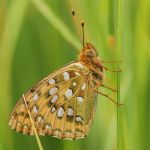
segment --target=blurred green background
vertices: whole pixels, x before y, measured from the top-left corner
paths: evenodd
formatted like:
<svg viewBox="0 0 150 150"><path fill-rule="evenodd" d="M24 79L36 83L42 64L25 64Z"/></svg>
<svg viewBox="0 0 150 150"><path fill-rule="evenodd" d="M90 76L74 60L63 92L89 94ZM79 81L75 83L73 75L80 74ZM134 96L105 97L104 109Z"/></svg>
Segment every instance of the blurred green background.
<svg viewBox="0 0 150 150"><path fill-rule="evenodd" d="M92 43L96 47L99 52L101 59L109 61L117 59L117 53L115 44L117 28L118 4L119 0L82 0L71 1L67 0L61 1L57 0L0 0L0 150L29 150L38 149L35 137L23 135L15 132L8 127L9 116L19 97L35 83L58 68L71 61L76 59L79 51L82 47L73 22L72 17L70 12L72 8L76 11L79 27L80 29L80 21L85 20L85 40ZM117 106L103 97L99 96L96 115L93 125L89 134L85 139L74 141L63 141L50 136L40 137L44 149L48 150L79 150L84 149L89 150L93 149L108 150L150 150L150 74L150 4L150 0L123 0L123 12L121 13L122 21L122 34L120 38L121 48L120 50L122 63L121 67L123 70L121 74L121 96L120 101L125 105L118 108L119 114L117 118ZM116 74L106 71L105 80L106 85L117 88L117 79ZM116 100L116 93L101 88L102 91L112 97ZM112 69L116 69L116 64L105 64Z"/></svg>

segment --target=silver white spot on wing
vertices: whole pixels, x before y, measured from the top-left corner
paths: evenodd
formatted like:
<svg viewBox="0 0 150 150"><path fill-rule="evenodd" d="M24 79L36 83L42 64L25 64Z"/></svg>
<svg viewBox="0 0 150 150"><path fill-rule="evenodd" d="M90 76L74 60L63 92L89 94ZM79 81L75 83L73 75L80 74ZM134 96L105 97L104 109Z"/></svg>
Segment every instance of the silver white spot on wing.
<svg viewBox="0 0 150 150"><path fill-rule="evenodd" d="M42 116L38 116L37 121L40 122L42 118L40 117Z"/></svg>
<svg viewBox="0 0 150 150"><path fill-rule="evenodd" d="M82 90L85 90L86 87L86 83L83 83L83 85L81 87Z"/></svg>
<svg viewBox="0 0 150 150"><path fill-rule="evenodd" d="M44 129L46 130L51 129L51 126L49 124L45 124Z"/></svg>
<svg viewBox="0 0 150 150"><path fill-rule="evenodd" d="M27 125L24 125L23 128L26 129L28 128Z"/></svg>
<svg viewBox="0 0 150 150"><path fill-rule="evenodd" d="M50 85L55 84L56 81L54 79L50 79L48 82Z"/></svg>
<svg viewBox="0 0 150 150"><path fill-rule="evenodd" d="M52 95L57 94L55 93L59 90L58 89L57 87L53 87L49 90L49 94Z"/></svg>
<svg viewBox="0 0 150 150"><path fill-rule="evenodd" d="M65 94L65 97L69 99L69 98L73 96L73 92L72 89L68 89Z"/></svg>
<svg viewBox="0 0 150 150"><path fill-rule="evenodd" d="M75 71L75 75L80 76L80 73L76 72Z"/></svg>
<svg viewBox="0 0 150 150"><path fill-rule="evenodd" d="M66 79L66 81L70 79L69 73L68 72L64 72L63 75L65 81Z"/></svg>
<svg viewBox="0 0 150 150"><path fill-rule="evenodd" d="M33 97L34 100L37 101L39 97L37 93L35 93Z"/></svg>
<svg viewBox="0 0 150 150"><path fill-rule="evenodd" d="M80 63L75 63L75 67L76 66L80 68L83 69L85 67Z"/></svg>
<svg viewBox="0 0 150 150"><path fill-rule="evenodd" d="M61 117L63 117L64 113L64 109L61 107L60 107L57 112L57 116L60 118Z"/></svg>
<svg viewBox="0 0 150 150"><path fill-rule="evenodd" d="M74 81L72 85L75 86L78 84L75 82Z"/></svg>
<svg viewBox="0 0 150 150"><path fill-rule="evenodd" d="M74 114L74 112L72 108L67 108L67 115L69 116L73 116Z"/></svg>
<svg viewBox="0 0 150 150"><path fill-rule="evenodd" d="M55 112L56 108L53 106L51 110L51 112Z"/></svg>
<svg viewBox="0 0 150 150"><path fill-rule="evenodd" d="M42 117L42 116L39 115L36 120L38 123L41 122L43 122L44 121Z"/></svg>
<svg viewBox="0 0 150 150"><path fill-rule="evenodd" d="M32 112L37 113L38 113L38 110L36 106L34 105L32 109Z"/></svg>
<svg viewBox="0 0 150 150"><path fill-rule="evenodd" d="M81 103L85 102L84 101L83 97L79 96L78 98L77 96L77 102L81 104Z"/></svg>
<svg viewBox="0 0 150 150"><path fill-rule="evenodd" d="M51 103L55 103L57 101L58 97L58 95L54 95L52 99L51 98Z"/></svg>
<svg viewBox="0 0 150 150"><path fill-rule="evenodd" d="M17 127L21 126L21 123L19 122L17 122Z"/></svg>
<svg viewBox="0 0 150 150"><path fill-rule="evenodd" d="M74 119L78 122L82 122L82 118L79 116L78 116Z"/></svg>

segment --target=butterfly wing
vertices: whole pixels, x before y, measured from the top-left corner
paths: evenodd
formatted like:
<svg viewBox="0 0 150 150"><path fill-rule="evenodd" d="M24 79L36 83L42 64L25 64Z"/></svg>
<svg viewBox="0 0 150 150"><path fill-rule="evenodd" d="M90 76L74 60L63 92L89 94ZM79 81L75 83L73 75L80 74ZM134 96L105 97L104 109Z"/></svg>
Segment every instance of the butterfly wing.
<svg viewBox="0 0 150 150"><path fill-rule="evenodd" d="M66 111L66 120L64 126L64 131L63 138L68 139L76 139L83 138L87 135L92 124L96 108L97 98L96 94L93 92L93 88L91 86L90 81L88 81L84 80L79 86L79 90L76 95L77 96L73 97L67 105L68 110L73 110L74 114L71 117L69 114L70 111Z"/></svg>
<svg viewBox="0 0 150 150"><path fill-rule="evenodd" d="M89 70L80 62L73 62L48 76L41 81L28 91L25 95L26 100L31 113L33 119L35 123L35 126L39 135L44 135L46 134L58 137L64 139L75 139L83 137L88 133L90 127L92 122L95 109L95 104L96 100L94 98L94 93L90 81L86 81L88 80L83 76L89 74ZM13 130L14 128L17 132L21 132L24 134L30 134L30 135L34 134L30 119L25 106L23 99L21 98L16 105L12 113L10 118L9 125Z"/></svg>

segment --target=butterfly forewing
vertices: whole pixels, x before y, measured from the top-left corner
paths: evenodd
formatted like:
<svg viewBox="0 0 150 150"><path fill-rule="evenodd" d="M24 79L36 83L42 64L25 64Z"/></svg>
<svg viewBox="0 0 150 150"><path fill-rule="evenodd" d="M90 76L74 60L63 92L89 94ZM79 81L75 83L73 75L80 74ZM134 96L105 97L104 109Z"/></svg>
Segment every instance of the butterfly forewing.
<svg viewBox="0 0 150 150"><path fill-rule="evenodd" d="M36 128L39 135L44 135L46 134L58 137L64 139L75 139L85 137L89 130L89 128L92 122L95 109L96 99L95 101L92 83L83 75L89 74L89 70L80 62L74 62L70 64L53 73L41 81L28 91L25 95L26 100L32 116ZM9 123L10 127L14 129L19 132L26 134L33 134L33 131L30 119L25 106L23 99L21 98L15 107L11 115Z"/></svg>

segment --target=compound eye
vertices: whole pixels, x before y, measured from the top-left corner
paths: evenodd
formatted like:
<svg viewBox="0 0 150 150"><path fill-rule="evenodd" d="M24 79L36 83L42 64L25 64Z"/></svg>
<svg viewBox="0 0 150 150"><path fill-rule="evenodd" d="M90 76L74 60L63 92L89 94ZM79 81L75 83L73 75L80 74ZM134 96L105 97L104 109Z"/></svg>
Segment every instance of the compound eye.
<svg viewBox="0 0 150 150"><path fill-rule="evenodd" d="M90 57L94 57L94 53L90 50L88 51L87 52L87 56Z"/></svg>

